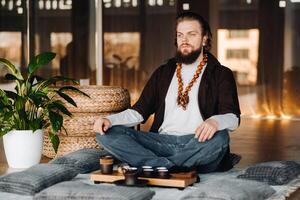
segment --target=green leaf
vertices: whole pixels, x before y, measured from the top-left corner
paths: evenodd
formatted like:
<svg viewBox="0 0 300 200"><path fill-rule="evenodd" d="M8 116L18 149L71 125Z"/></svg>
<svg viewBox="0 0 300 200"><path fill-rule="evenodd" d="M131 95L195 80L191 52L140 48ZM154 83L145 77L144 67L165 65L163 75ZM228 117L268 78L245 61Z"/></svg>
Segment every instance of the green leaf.
<svg viewBox="0 0 300 200"><path fill-rule="evenodd" d="M4 89L3 91L0 87L0 97L5 96L5 94Z"/></svg>
<svg viewBox="0 0 300 200"><path fill-rule="evenodd" d="M15 102L15 106L17 111L19 112L23 110L24 108L25 103L23 98L20 96L18 96Z"/></svg>
<svg viewBox="0 0 300 200"><path fill-rule="evenodd" d="M67 91L71 91L76 92L90 98L91 97L87 94L81 91L77 88L73 86L64 86L59 89L60 92Z"/></svg>
<svg viewBox="0 0 300 200"><path fill-rule="evenodd" d="M62 128L65 132L65 133L68 137L68 133L67 130L63 125Z"/></svg>
<svg viewBox="0 0 300 200"><path fill-rule="evenodd" d="M63 117L59 114L55 112L51 111L49 111L49 118L51 123L52 129L55 133L59 131L61 128L63 124Z"/></svg>
<svg viewBox="0 0 300 200"><path fill-rule="evenodd" d="M42 128L42 123L41 125L42 119L41 118L37 118L37 119L32 120L29 125L30 129L34 132L37 130Z"/></svg>
<svg viewBox="0 0 300 200"><path fill-rule="evenodd" d="M55 91L58 95L64 99L69 103L76 107L77 107L77 105L73 99L71 97L64 93L59 91Z"/></svg>
<svg viewBox="0 0 300 200"><path fill-rule="evenodd" d="M0 59L0 64L4 65L11 73L13 75L18 79L20 80L24 80L23 76L21 74L20 70L14 66L11 62L5 59L1 58Z"/></svg>
<svg viewBox="0 0 300 200"><path fill-rule="evenodd" d="M40 91L37 92L35 92L28 95L30 96L28 96L34 103L38 108L42 103L42 102L46 100L46 102L50 100L48 96L44 92Z"/></svg>
<svg viewBox="0 0 300 200"><path fill-rule="evenodd" d="M72 115L70 111L69 113L69 110L65 107L61 101L56 101L52 102L52 103L48 105L48 109L52 110L53 109L57 109L63 113L71 117Z"/></svg>
<svg viewBox="0 0 300 200"><path fill-rule="evenodd" d="M79 82L75 79L65 77L61 76L55 76L53 77L52 77L47 80L42 81L35 84L33 85L38 85L37 88L42 89L43 89L49 86L57 83L58 82L67 82L69 81L75 84L79 84Z"/></svg>
<svg viewBox="0 0 300 200"><path fill-rule="evenodd" d="M18 80L17 77L12 74L9 74L9 73L5 75L5 79L8 80Z"/></svg>
<svg viewBox="0 0 300 200"><path fill-rule="evenodd" d="M52 123L46 122L45 122L42 127L43 129L47 129L51 124Z"/></svg>
<svg viewBox="0 0 300 200"><path fill-rule="evenodd" d="M15 100L17 99L19 95L16 93L8 90L4 90L8 98Z"/></svg>
<svg viewBox="0 0 300 200"><path fill-rule="evenodd" d="M8 97L9 98L14 100L17 99L18 95L15 93L11 91L4 90L4 91L0 89L0 97L2 97L2 98L1 100L7 104L9 103Z"/></svg>
<svg viewBox="0 0 300 200"><path fill-rule="evenodd" d="M57 152L60 141L59 138L56 134L54 134L51 132L50 131L49 136L50 140L52 144L53 148L55 152L56 154Z"/></svg>
<svg viewBox="0 0 300 200"><path fill-rule="evenodd" d="M46 53L42 53L34 57L30 62L28 66L28 71L30 75L36 71L38 69L43 66L47 64L52 60L53 60L56 55L55 53L49 52L44 52Z"/></svg>
<svg viewBox="0 0 300 200"><path fill-rule="evenodd" d="M38 82L46 80L42 77L37 75L33 75L35 76L31 76L28 81L29 81L32 85L35 79L37 82Z"/></svg>

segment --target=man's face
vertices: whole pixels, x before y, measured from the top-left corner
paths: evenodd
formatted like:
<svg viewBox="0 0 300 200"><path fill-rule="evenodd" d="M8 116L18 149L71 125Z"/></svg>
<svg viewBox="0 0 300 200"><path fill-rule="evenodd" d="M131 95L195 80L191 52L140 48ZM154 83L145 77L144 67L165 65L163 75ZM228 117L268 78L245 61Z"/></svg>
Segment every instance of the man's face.
<svg viewBox="0 0 300 200"><path fill-rule="evenodd" d="M202 47L203 39L201 27L198 21L194 20L184 20L180 22L179 22L177 26L176 35L177 33L177 51L181 53L183 56L187 56L196 51L200 49L201 51Z"/></svg>

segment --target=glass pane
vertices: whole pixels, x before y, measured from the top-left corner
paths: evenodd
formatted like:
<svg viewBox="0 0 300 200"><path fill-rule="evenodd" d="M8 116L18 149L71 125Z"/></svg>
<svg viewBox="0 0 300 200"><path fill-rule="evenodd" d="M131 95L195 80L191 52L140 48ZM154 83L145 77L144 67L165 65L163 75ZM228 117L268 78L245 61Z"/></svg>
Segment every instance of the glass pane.
<svg viewBox="0 0 300 200"><path fill-rule="evenodd" d="M145 1L141 0L103 0L103 20L104 42L104 56L103 79L105 85L117 85L128 89L130 93L132 103L136 102L146 82L154 70L169 58L173 56L175 52L174 43L176 10L176 2L173 0L149 0Z"/></svg>
<svg viewBox="0 0 300 200"><path fill-rule="evenodd" d="M105 60L104 60L106 68L105 75L107 77L108 85L117 85L134 90L136 87L138 79L138 69L140 68L139 64L140 50L140 32L123 32L119 33L115 32L111 33L106 32L108 33L104 33L104 50ZM131 97L134 98L132 95L135 93L132 93Z"/></svg>
<svg viewBox="0 0 300 200"><path fill-rule="evenodd" d="M50 51L55 52L57 55L50 65L42 69L40 73L43 76L52 76L61 75L79 79L89 79L89 84L96 84L95 34L95 0L78 0L74 1L70 0L39 0L33 2L35 10L34 21L31 21L34 27L35 43L35 55L41 52Z"/></svg>
<svg viewBox="0 0 300 200"><path fill-rule="evenodd" d="M222 64L226 65L234 71L238 86L240 103L243 116L256 117L270 119L282 119L299 118L300 114L300 87L297 83L297 78L300 74L300 59L298 55L300 48L299 37L300 39L299 16L299 12L300 4L293 1L260 1L256 0L244 1L223 0L219 1L218 38L218 57Z"/></svg>
<svg viewBox="0 0 300 200"><path fill-rule="evenodd" d="M298 83L300 75L300 58L299 54L300 50L300 28L299 24L300 14L300 3L296 1L287 1L284 14L284 32L283 30L284 38L283 51L284 57L283 82L283 86L282 97L283 95L282 103L282 107L286 118L294 117L300 117L300 84Z"/></svg>
<svg viewBox="0 0 300 200"><path fill-rule="evenodd" d="M19 67L23 66L21 70L24 70L25 56L24 54L26 45L25 43L26 35L26 8L25 1L18 0L14 1L10 0L1 0L0 3L0 57L5 58L12 62L15 66ZM11 89L15 86L8 81L3 78L8 71L4 67L0 66L0 88Z"/></svg>

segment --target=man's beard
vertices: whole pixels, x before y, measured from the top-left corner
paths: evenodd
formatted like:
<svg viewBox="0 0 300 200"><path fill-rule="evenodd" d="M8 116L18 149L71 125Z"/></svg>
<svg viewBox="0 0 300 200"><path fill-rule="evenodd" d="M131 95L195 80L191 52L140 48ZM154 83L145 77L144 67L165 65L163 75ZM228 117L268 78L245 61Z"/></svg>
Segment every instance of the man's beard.
<svg viewBox="0 0 300 200"><path fill-rule="evenodd" d="M201 47L187 54L182 54L182 52L181 51L177 49L175 57L176 61L176 62L181 63L187 64L191 64L195 62L201 53L202 49Z"/></svg>

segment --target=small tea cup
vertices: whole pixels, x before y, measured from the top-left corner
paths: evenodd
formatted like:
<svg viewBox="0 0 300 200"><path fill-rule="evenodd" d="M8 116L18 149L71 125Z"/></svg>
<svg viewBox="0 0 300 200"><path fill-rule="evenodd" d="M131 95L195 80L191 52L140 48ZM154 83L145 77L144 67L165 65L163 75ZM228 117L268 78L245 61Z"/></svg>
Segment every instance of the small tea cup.
<svg viewBox="0 0 300 200"><path fill-rule="evenodd" d="M155 175L154 170L155 169L149 168L145 168L144 170L143 168L143 173L144 177L154 177L154 173Z"/></svg>
<svg viewBox="0 0 300 200"><path fill-rule="evenodd" d="M159 169L158 171L157 169L157 174L159 178L161 178L166 179L170 177L170 175L168 169Z"/></svg>
<svg viewBox="0 0 300 200"><path fill-rule="evenodd" d="M114 160L113 160L112 156L104 156L100 158L100 165L101 173L106 174L112 174L113 172L113 164Z"/></svg>
<svg viewBox="0 0 300 200"><path fill-rule="evenodd" d="M124 169L123 172L125 179L125 184L128 185L135 185L137 182L138 175L138 171L136 167L129 167L131 168Z"/></svg>

